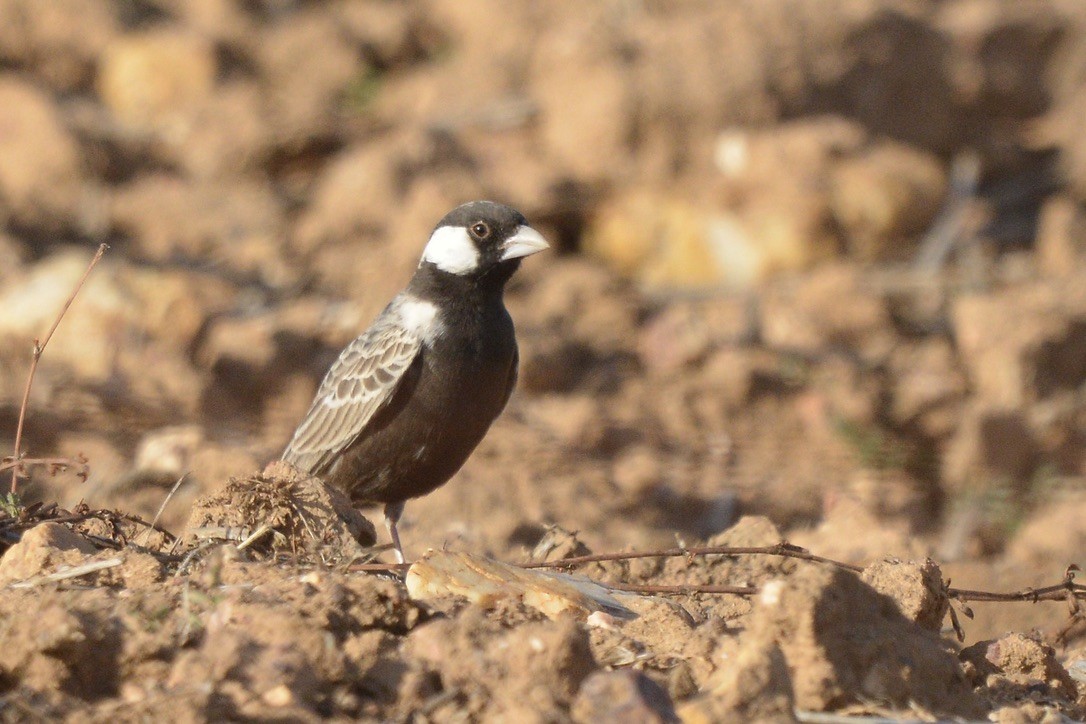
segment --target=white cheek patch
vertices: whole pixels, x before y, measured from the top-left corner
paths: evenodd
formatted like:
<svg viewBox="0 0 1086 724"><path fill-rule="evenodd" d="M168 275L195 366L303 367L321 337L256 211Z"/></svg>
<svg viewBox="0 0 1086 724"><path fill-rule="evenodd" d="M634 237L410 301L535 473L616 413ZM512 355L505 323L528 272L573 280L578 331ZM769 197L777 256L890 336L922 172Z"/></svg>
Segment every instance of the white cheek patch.
<svg viewBox="0 0 1086 724"><path fill-rule="evenodd" d="M479 265L479 252L464 227L454 226L442 226L434 231L423 252L422 261L432 263L441 270L451 273L461 275L473 272Z"/></svg>
<svg viewBox="0 0 1086 724"><path fill-rule="evenodd" d="M431 342L442 334L444 330L444 326L438 314L437 306L429 302L412 297L407 297L400 307L400 316L403 326L419 335L425 342Z"/></svg>

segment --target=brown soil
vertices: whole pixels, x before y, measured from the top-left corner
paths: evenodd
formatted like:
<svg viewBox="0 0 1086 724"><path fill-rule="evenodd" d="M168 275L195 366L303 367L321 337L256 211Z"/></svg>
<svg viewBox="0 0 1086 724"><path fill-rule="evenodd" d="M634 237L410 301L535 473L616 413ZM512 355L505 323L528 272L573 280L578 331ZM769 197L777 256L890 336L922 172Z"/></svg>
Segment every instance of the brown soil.
<svg viewBox="0 0 1086 724"><path fill-rule="evenodd" d="M111 246L48 344L30 395L22 452L81 465L37 465L0 507L0 721L45 720L792 721L796 711L1029 721L1086 716L1086 624L1066 601L1003 603L948 601L945 587L1007 591L1059 583L1086 547L1086 144L1086 10L1077 1L933 0L534 3L530 0L242 1L0 0L0 429L13 439L33 342L44 335L100 242ZM528 260L507 293L521 348L520 387L489 435L451 483L408 506L399 530L411 560L432 549L511 562L693 545L772 546L786 540L855 569L777 556L683 556L589 563L573 571L598 582L647 586L753 586L755 594L610 592L619 608L572 605L560 615L522 594L412 599L399 577L358 567L389 558L386 536L323 482L273 464L333 357L408 279L431 225L456 203L482 196L512 203L552 241L555 252Z"/></svg>

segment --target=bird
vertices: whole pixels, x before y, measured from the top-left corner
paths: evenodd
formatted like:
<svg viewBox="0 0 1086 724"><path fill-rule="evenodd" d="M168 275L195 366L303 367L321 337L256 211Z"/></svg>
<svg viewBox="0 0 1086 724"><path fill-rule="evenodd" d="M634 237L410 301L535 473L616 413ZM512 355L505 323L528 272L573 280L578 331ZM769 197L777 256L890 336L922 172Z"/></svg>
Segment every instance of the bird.
<svg viewBox="0 0 1086 724"><path fill-rule="evenodd" d="M282 454L282 460L345 491L357 505L383 504L384 520L398 563L406 563L397 527L407 500L425 495L446 483L461 468L507 404L517 380L519 356L514 325L503 301L504 287L526 257L550 248L547 242L516 209L491 201L473 201L456 207L439 221L424 247L418 266L405 289L392 299L367 330L347 345L327 372L310 407Z"/></svg>

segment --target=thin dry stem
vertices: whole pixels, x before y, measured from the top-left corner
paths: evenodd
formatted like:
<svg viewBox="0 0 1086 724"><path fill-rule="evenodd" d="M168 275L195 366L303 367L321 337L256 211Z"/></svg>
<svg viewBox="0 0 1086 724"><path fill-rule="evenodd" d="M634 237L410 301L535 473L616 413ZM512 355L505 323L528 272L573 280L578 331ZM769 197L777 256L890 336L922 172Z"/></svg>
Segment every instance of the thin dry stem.
<svg viewBox="0 0 1086 724"><path fill-rule="evenodd" d="M4 457L0 463L0 472L15 468L26 468L34 466L48 467L58 470L66 470L70 468L78 468L80 475L85 475L87 471L87 459L79 457L75 458L61 457L30 458L24 457L19 460L9 457Z"/></svg>
<svg viewBox="0 0 1086 724"><path fill-rule="evenodd" d="M676 548L664 550L641 552L628 552L593 554L568 558L547 562L532 562L521 565L525 568L567 568L591 562L629 560L641 558L720 555L732 556L747 555L767 555L793 558L815 562L825 563L856 572L861 572L863 567L833 560L810 553L804 549L785 542L770 546L750 547L709 546Z"/></svg>
<svg viewBox="0 0 1086 724"><path fill-rule="evenodd" d="M159 519L172 498L179 489L182 484L188 476L188 472L181 475L175 483L159 507L149 526L145 528L141 535L149 536L151 530L156 529Z"/></svg>
<svg viewBox="0 0 1086 724"><path fill-rule="evenodd" d="M78 577L91 573L119 566L123 563L123 559L119 558L106 559L108 560L95 561L79 566L55 572L51 574L39 576L27 580L9 584L9 588L28 588L37 586L47 583L60 581Z"/></svg>
<svg viewBox="0 0 1086 724"><path fill-rule="evenodd" d="M20 408L15 435L11 485L9 490L14 497L18 490L18 482L22 465L20 465L22 436L27 409L34 378L39 361L45 349L59 325L65 314L84 285L91 272L109 248L108 244L102 243L59 312L43 341L35 339L31 362Z"/></svg>
<svg viewBox="0 0 1086 724"><path fill-rule="evenodd" d="M547 568L570 569L586 563L664 557L721 555L726 556L767 555L791 558L830 565L858 573L863 571L863 567L815 555L804 549L785 542L773 546L747 547L705 546L649 551L635 551L593 554L562 559L554 561L522 563L520 567L528 569ZM960 604L970 601L995 602L1031 602L1069 600L1086 600L1086 585L1075 583L1073 578L1078 568L1071 566L1065 573L1061 582L1045 586L1009 592L998 592L955 588L947 585L946 596ZM624 591L651 594L727 594L749 596L757 593L759 587L704 584L681 584L673 585L600 582L605 586ZM354 564L347 569L353 572L402 572L410 568L410 564L388 563Z"/></svg>

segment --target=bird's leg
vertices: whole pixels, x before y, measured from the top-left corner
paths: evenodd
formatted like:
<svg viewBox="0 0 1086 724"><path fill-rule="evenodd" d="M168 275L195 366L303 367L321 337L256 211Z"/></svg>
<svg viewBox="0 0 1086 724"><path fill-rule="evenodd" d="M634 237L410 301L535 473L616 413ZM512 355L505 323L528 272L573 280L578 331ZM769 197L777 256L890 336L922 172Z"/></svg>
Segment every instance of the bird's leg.
<svg viewBox="0 0 1086 724"><path fill-rule="evenodd" d="M397 524L405 508L405 502L401 501L396 503L387 503L384 508L384 521L394 547L398 563L402 564L406 562L398 534L397 528Z"/></svg>

